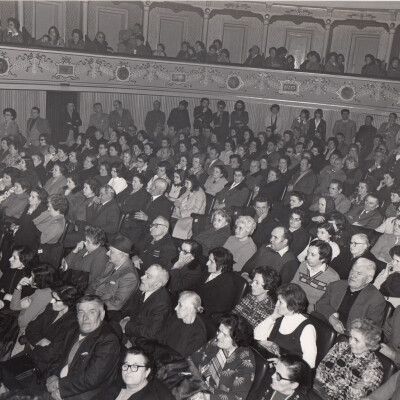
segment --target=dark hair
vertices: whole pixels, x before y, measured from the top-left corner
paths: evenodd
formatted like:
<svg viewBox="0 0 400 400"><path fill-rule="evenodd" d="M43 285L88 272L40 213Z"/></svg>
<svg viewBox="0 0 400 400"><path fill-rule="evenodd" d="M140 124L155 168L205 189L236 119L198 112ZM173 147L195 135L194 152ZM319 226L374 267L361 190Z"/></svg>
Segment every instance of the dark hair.
<svg viewBox="0 0 400 400"><path fill-rule="evenodd" d="M32 261L33 261L35 256L33 252L29 247L22 245L14 245L12 249L13 252L17 252L20 261L24 266L25 268L30 270L31 266L30 265Z"/></svg>
<svg viewBox="0 0 400 400"><path fill-rule="evenodd" d="M16 179L20 177L21 174L20 171L14 168L10 167L7 167L3 170L2 175L2 176L6 175L10 176L11 180L11 184L13 185Z"/></svg>
<svg viewBox="0 0 400 400"><path fill-rule="evenodd" d="M245 103L241 100L239 100L235 102L234 108L236 111L237 106L239 103L242 104L243 108L242 109L244 112L245 108Z"/></svg>
<svg viewBox="0 0 400 400"><path fill-rule="evenodd" d="M218 247L211 249L208 253L210 257L211 253L214 257L218 272L220 269L222 273L229 272L233 270L233 266L234 262L232 253L228 250L223 247Z"/></svg>
<svg viewBox="0 0 400 400"><path fill-rule="evenodd" d="M185 181L187 181L191 182L192 187L190 191L193 192L198 191L200 189L200 185L198 180L196 176L194 175L190 175L185 178Z"/></svg>
<svg viewBox="0 0 400 400"><path fill-rule="evenodd" d="M64 305L68 307L70 309L75 306L77 301L80 296L80 294L76 287L72 286L62 286L60 287L54 288L53 290L58 296Z"/></svg>
<svg viewBox="0 0 400 400"><path fill-rule="evenodd" d="M299 215L299 216L301 220L301 226L303 227L307 225L308 221L308 215L306 211L301 208L297 207L296 207L292 209L291 210L289 214L289 218L294 214Z"/></svg>
<svg viewBox="0 0 400 400"><path fill-rule="evenodd" d="M38 186L31 189L31 192L33 192L37 193L39 198L41 202L42 203L46 203L48 199L48 194L46 190Z"/></svg>
<svg viewBox="0 0 400 400"><path fill-rule="evenodd" d="M13 22L14 25L17 30L21 29L20 28L20 23L18 19L11 17L7 19L7 25L9 22Z"/></svg>
<svg viewBox="0 0 400 400"><path fill-rule="evenodd" d="M275 228L282 228L283 230L283 239L286 239L288 243L288 247L289 246L292 244L293 240L293 235L291 231L286 227L282 226L278 226Z"/></svg>
<svg viewBox="0 0 400 400"><path fill-rule="evenodd" d="M275 294L276 291L281 282L281 279L278 273L274 270L273 269L266 266L259 266L252 271L252 278L254 278L256 274L260 274L262 276L263 280L263 285L262 285L264 289L269 291L269 295Z"/></svg>
<svg viewBox="0 0 400 400"><path fill-rule="evenodd" d="M222 100L220 100L217 102L217 106L223 106L225 109L226 105L226 102Z"/></svg>
<svg viewBox="0 0 400 400"><path fill-rule="evenodd" d="M15 180L14 184L19 183L21 187L24 191L29 191L31 189L31 185L29 181L26 179L22 177L20 177Z"/></svg>
<svg viewBox="0 0 400 400"><path fill-rule="evenodd" d="M141 355L144 359L144 366L151 371L147 378L149 381L152 377L152 375L154 367L154 361L152 356L142 348L136 347L130 347L124 351L123 358L122 357L123 364L129 354L136 355Z"/></svg>
<svg viewBox="0 0 400 400"><path fill-rule="evenodd" d="M34 276L34 282L38 289L42 289L57 286L56 283L59 283L58 279L59 275L58 270L49 263L41 263L32 267L32 273Z"/></svg>
<svg viewBox="0 0 400 400"><path fill-rule="evenodd" d="M146 186L148 182L148 181L145 175L141 173L135 173L132 177L131 181L136 177L140 181L143 186Z"/></svg>
<svg viewBox="0 0 400 400"><path fill-rule="evenodd" d="M4 116L6 112L9 112L11 114L12 118L12 120L15 120L17 116L17 114L15 110L11 108L6 108L3 110L3 114Z"/></svg>
<svg viewBox="0 0 400 400"><path fill-rule="evenodd" d="M395 255L399 257L400 257L400 245L399 245L392 247L389 251L389 253L392 259L394 255Z"/></svg>
<svg viewBox="0 0 400 400"><path fill-rule="evenodd" d="M82 40L83 38L83 32L80 30L76 28L72 30L71 36L73 36L76 32L79 35L79 39ZM99 103L94 104L97 105L101 103Z"/></svg>
<svg viewBox="0 0 400 400"><path fill-rule="evenodd" d="M60 37L60 34L58 28L55 26L51 26L48 30L48 35L50 35L50 32L53 28L56 34L56 39L57 41Z"/></svg>
<svg viewBox="0 0 400 400"><path fill-rule="evenodd" d="M246 319L239 315L231 314L221 319L220 324L225 326L229 329L230 335L234 344L235 344L239 347L244 347L249 345L253 340L253 330L250 324Z"/></svg>
<svg viewBox="0 0 400 400"><path fill-rule="evenodd" d="M67 198L62 194L54 194L49 197L49 201L55 211L59 211L61 215L65 215L68 209L68 205L69 205Z"/></svg>
<svg viewBox="0 0 400 400"><path fill-rule="evenodd" d="M319 254L319 260L327 264L331 263L332 257L332 248L330 244L324 241L318 239L314 239L314 240L310 242L309 247L313 246L314 247L318 248ZM330 235L333 236L335 232L332 225L328 223L323 223L319 225L318 224L318 228L322 228L326 229L324 225L329 225L332 230L333 230L333 234Z"/></svg>
<svg viewBox="0 0 400 400"><path fill-rule="evenodd" d="M271 112L273 108L276 108L278 111L279 113L280 109L280 106L277 104L272 104L270 108L270 110Z"/></svg>
<svg viewBox="0 0 400 400"><path fill-rule="evenodd" d="M334 143L336 149L338 147L339 143L336 137L330 137L327 141L327 143L330 142Z"/></svg>
<svg viewBox="0 0 400 400"><path fill-rule="evenodd" d="M109 163L105 161L101 162L99 165L99 170L101 166L104 166L105 167L107 171L107 175L110 175L111 171L111 167Z"/></svg>
<svg viewBox="0 0 400 400"><path fill-rule="evenodd" d="M300 114L304 113L306 117L307 121L309 119L310 115L310 114L309 110L305 109L302 109L300 113Z"/></svg>
<svg viewBox="0 0 400 400"><path fill-rule="evenodd" d="M280 356L279 361L282 362L289 371L289 378L291 382L295 382L299 384L299 390L303 392L307 391L311 384L311 369L307 362L304 361L300 356L292 354L288 354Z"/></svg>
<svg viewBox="0 0 400 400"><path fill-rule="evenodd" d="M282 285L278 288L276 292L277 296L281 296L286 301L288 310L297 313L305 313L307 309L308 305L308 301L307 296L303 289L297 284L290 283Z"/></svg>
<svg viewBox="0 0 400 400"><path fill-rule="evenodd" d="M56 161L53 166L53 170L54 168L54 167L58 166L61 174L64 176L65 176L68 170L67 169L67 168L64 163L62 163L58 161Z"/></svg>
<svg viewBox="0 0 400 400"><path fill-rule="evenodd" d="M187 239L182 242L182 244L186 243L187 244L190 246L190 252L194 257L195 259L199 259L202 253L202 247L200 243L199 243L195 240L191 239Z"/></svg>
<svg viewBox="0 0 400 400"><path fill-rule="evenodd" d="M120 155L122 150L122 148L120 144L116 142L112 143L111 142L108 146L108 148L109 150L112 146L116 151L119 156ZM118 139L119 141L119 136Z"/></svg>
<svg viewBox="0 0 400 400"><path fill-rule="evenodd" d="M99 245L103 246L106 241L106 236L105 232L101 229L96 227L88 226L86 226L85 231L85 236L91 240L94 245Z"/></svg>
<svg viewBox="0 0 400 400"><path fill-rule="evenodd" d="M296 191L292 191L289 196L290 197L294 196L295 197L299 200L303 202L304 204L306 200L303 192Z"/></svg>
<svg viewBox="0 0 400 400"><path fill-rule="evenodd" d="M122 162L116 162L112 164L111 165L111 170L114 169L115 169L116 172L118 177L120 177L125 168Z"/></svg>
<svg viewBox="0 0 400 400"><path fill-rule="evenodd" d="M99 194L100 187L100 183L95 179L93 178L89 178L83 183L86 184L91 188L91 189L94 194L97 195Z"/></svg>
<svg viewBox="0 0 400 400"><path fill-rule="evenodd" d="M257 203L267 203L267 205L269 208L271 204L271 200L266 197L261 196L257 196L254 200L254 206L256 202Z"/></svg>

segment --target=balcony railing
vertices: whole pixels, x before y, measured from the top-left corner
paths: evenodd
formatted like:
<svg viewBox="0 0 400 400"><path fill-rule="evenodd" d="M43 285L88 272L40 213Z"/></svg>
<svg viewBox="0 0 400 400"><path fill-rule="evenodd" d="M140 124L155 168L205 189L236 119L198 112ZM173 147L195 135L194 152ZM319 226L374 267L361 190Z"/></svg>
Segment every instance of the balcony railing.
<svg viewBox="0 0 400 400"><path fill-rule="evenodd" d="M39 87L52 89L66 87L70 90L82 91L111 90L126 92L142 91L184 94L200 96L205 94L219 98L236 96L261 101L265 99L291 103L302 102L324 105L345 105L357 107L361 106L390 111L398 109L400 102L400 82L391 80L366 78L358 76L321 74L296 71L248 68L239 65L205 64L186 62L178 60L160 58L145 59L113 55L97 55L86 53L69 52L64 49L38 49L4 46L0 46L0 87L5 88L23 89Z"/></svg>

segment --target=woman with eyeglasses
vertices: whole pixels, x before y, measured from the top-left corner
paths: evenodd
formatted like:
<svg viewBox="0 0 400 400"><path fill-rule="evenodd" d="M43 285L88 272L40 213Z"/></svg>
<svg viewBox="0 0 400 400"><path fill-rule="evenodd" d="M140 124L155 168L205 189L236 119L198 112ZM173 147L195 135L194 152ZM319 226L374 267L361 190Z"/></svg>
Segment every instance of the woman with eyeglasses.
<svg viewBox="0 0 400 400"><path fill-rule="evenodd" d="M3 111L3 120L0 124L0 136L4 137L8 137L12 140L15 140L20 134L20 129L16 121L17 114L15 110L11 108L5 108Z"/></svg>
<svg viewBox="0 0 400 400"><path fill-rule="evenodd" d="M290 246L290 249L296 257L305 249L309 242L311 237L307 230L304 228L308 223L308 216L305 210L296 207L291 210L289 217L289 221L288 228L293 236L293 240Z"/></svg>
<svg viewBox="0 0 400 400"><path fill-rule="evenodd" d="M118 378L118 383L111 387L97 398L100 400L175 400L175 398L166 386L153 376L153 361L149 354L139 348L132 347L126 351L121 369L122 380Z"/></svg>
<svg viewBox="0 0 400 400"><path fill-rule="evenodd" d="M275 400L279 399L292 400L308 400L309 398L307 394L311 381L311 370L308 364L299 356L288 354L275 359L271 371L272 375L269 379L267 386L268 387L260 398L260 400Z"/></svg>

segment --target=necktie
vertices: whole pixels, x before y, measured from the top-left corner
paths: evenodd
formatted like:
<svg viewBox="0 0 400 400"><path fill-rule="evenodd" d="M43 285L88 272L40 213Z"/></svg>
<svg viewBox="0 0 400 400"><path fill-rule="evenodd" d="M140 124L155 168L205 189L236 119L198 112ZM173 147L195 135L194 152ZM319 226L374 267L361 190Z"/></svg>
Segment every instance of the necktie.
<svg viewBox="0 0 400 400"><path fill-rule="evenodd" d="M140 299L139 303L142 304L144 303L145 299L145 292L144 292L140 295Z"/></svg>
<svg viewBox="0 0 400 400"><path fill-rule="evenodd" d="M70 352L68 356L67 363L68 367L70 366L80 346L86 337L87 336L85 336L80 339L79 340L79 335L77 340L72 347Z"/></svg>

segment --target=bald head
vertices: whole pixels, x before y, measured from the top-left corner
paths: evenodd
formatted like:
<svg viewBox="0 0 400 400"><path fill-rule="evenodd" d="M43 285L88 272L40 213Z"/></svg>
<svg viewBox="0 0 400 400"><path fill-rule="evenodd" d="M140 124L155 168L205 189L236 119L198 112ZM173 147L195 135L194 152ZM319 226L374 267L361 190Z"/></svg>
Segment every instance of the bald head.
<svg viewBox="0 0 400 400"><path fill-rule="evenodd" d="M368 249L370 247L370 243L368 238L366 234L360 233L361 234L356 234L351 237L350 246L350 251L353 257L358 257L365 253Z"/></svg>

